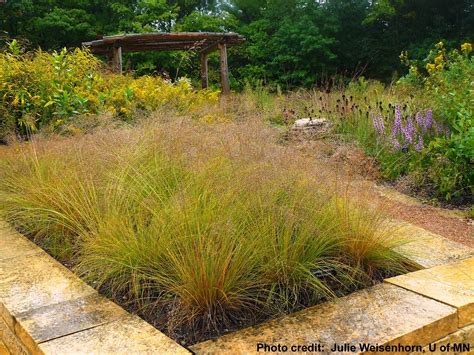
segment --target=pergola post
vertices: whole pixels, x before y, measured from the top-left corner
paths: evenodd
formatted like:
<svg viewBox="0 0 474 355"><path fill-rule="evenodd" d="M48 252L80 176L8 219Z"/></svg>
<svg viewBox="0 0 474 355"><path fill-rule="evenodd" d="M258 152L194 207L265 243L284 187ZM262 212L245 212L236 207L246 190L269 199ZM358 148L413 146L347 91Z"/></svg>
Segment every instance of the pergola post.
<svg viewBox="0 0 474 355"><path fill-rule="evenodd" d="M227 47L225 43L219 43L218 45L220 52L220 66L221 84L222 95L227 95L230 93L229 74L228 68L227 53Z"/></svg>
<svg viewBox="0 0 474 355"><path fill-rule="evenodd" d="M208 54L204 52L201 52L201 85L203 89L209 88L208 87Z"/></svg>
<svg viewBox="0 0 474 355"><path fill-rule="evenodd" d="M112 46L111 61L111 65L112 71L113 71L120 74L122 73L122 49L123 48L114 46L113 48Z"/></svg>

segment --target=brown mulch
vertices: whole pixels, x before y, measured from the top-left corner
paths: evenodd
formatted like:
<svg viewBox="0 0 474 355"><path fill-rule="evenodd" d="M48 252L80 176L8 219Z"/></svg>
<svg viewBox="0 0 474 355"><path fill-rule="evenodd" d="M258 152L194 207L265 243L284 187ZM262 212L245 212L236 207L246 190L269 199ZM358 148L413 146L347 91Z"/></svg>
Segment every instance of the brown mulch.
<svg viewBox="0 0 474 355"><path fill-rule="evenodd" d="M447 216L441 209L427 205L409 205L385 199L391 215L395 218L417 225L429 231L443 236L451 240L474 248L474 225L471 219Z"/></svg>

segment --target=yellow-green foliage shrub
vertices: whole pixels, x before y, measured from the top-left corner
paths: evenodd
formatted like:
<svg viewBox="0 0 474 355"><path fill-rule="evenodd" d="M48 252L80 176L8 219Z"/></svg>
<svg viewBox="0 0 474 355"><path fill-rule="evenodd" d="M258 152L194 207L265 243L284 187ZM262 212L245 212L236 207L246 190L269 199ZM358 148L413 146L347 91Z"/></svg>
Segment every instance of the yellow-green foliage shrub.
<svg viewBox="0 0 474 355"><path fill-rule="evenodd" d="M209 90L195 91L187 79L181 79L174 84L159 77L146 76L138 78L129 75L118 75L106 71L101 62L88 51L79 49L69 52L65 50L49 53L40 50L22 55L13 42L8 52L0 53L0 136L12 130L25 134L45 126L56 127L80 114L111 112L116 116L124 117L130 119L136 110L153 111L164 106L181 111L189 112L204 105L215 104L218 100L218 92Z"/></svg>
<svg viewBox="0 0 474 355"><path fill-rule="evenodd" d="M472 167L474 162L474 62L472 48L472 44L467 42L460 45L460 48L448 51L443 42L438 42L424 62L424 69L418 62L409 60L407 54L403 53L402 58L406 64L410 66L410 73L400 80L399 86L410 88L419 86L421 94L426 96L430 100L434 115L446 128L445 133L434 138L421 153L416 165L410 169L428 172L423 174L433 186L439 196L449 200L454 200L470 202L474 199L474 171Z"/></svg>

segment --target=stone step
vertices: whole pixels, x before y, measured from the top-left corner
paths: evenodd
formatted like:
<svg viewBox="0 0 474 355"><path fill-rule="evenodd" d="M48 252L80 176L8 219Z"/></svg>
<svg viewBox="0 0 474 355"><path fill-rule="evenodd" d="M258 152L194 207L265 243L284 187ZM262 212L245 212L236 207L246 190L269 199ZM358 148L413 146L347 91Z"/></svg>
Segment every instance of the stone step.
<svg viewBox="0 0 474 355"><path fill-rule="evenodd" d="M108 323L99 327L89 329L73 334L46 342L39 345L41 351L45 354L122 354L126 355L135 354L189 354L188 351L144 321L136 316L129 315L116 321Z"/></svg>
<svg viewBox="0 0 474 355"><path fill-rule="evenodd" d="M423 268L429 268L440 265L451 263L474 256L474 249L468 247L445 238L437 234L429 232L420 227L403 222L394 220L390 224L395 227L395 236L408 242L398 247L397 251L404 255L409 259Z"/></svg>
<svg viewBox="0 0 474 355"><path fill-rule="evenodd" d="M459 324L460 328L474 323L474 258L470 258L455 263L443 265L387 279L387 283L395 285L454 307L458 310Z"/></svg>

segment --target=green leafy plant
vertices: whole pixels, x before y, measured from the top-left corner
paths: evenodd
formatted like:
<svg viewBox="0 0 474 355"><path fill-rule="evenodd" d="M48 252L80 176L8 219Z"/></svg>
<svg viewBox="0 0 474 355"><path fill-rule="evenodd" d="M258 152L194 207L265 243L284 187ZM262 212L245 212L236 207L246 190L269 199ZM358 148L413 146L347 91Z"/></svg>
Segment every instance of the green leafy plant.
<svg viewBox="0 0 474 355"><path fill-rule="evenodd" d="M472 58L472 44L464 43L459 50L447 51L444 45L441 41L430 54L426 60L426 75L418 74L417 78L424 86L426 94L430 97L436 113L449 128L449 133L431 142L422 159L422 167L428 171L432 180L438 188L440 194L449 200L474 195L474 171L472 167L474 163L474 82L472 78L474 74L474 64Z"/></svg>

